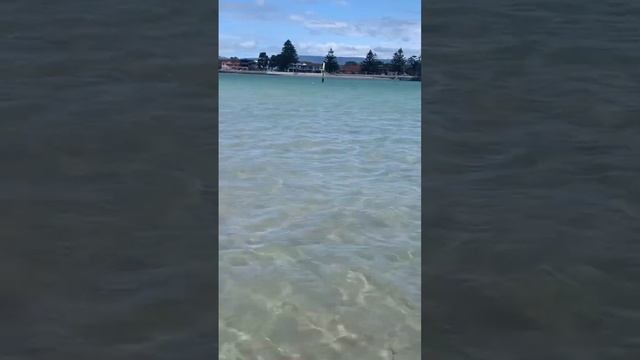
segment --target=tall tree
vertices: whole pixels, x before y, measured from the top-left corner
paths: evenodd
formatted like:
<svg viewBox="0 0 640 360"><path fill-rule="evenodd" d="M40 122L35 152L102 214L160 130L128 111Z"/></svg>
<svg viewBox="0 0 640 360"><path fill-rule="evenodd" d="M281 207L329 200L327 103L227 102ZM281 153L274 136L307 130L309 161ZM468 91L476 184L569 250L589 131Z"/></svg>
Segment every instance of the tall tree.
<svg viewBox="0 0 640 360"><path fill-rule="evenodd" d="M324 60L325 62L325 71L329 73L334 73L338 71L339 69L339 65L336 56L334 56L334 52L331 47L330 49Z"/></svg>
<svg viewBox="0 0 640 360"><path fill-rule="evenodd" d="M279 55L275 55L275 54L271 56L269 62L269 67L271 68L275 68L279 66L278 64L279 60Z"/></svg>
<svg viewBox="0 0 640 360"><path fill-rule="evenodd" d="M361 63L361 70L362 72L367 74L376 73L378 72L379 65L379 61L377 59L377 55L371 51L370 49L365 58Z"/></svg>
<svg viewBox="0 0 640 360"><path fill-rule="evenodd" d="M298 62L298 56L295 48L289 39L284 44L281 52L279 55L278 68L282 71L286 70L290 65Z"/></svg>
<svg viewBox="0 0 640 360"><path fill-rule="evenodd" d="M412 76L420 77L421 75L421 57L417 57L414 55L409 58L408 61L407 73Z"/></svg>
<svg viewBox="0 0 640 360"><path fill-rule="evenodd" d="M407 66L406 73L409 75L414 76L416 75L415 70L415 64L417 61L417 57L414 55L407 59Z"/></svg>
<svg viewBox="0 0 640 360"><path fill-rule="evenodd" d="M391 70L397 73L398 74L404 74L405 70L406 60L405 60L402 48L401 48L396 52L394 54L391 63Z"/></svg>
<svg viewBox="0 0 640 360"><path fill-rule="evenodd" d="M260 52L258 59L258 68L262 70L265 70L268 66L269 62L269 58L266 53L267 52Z"/></svg>

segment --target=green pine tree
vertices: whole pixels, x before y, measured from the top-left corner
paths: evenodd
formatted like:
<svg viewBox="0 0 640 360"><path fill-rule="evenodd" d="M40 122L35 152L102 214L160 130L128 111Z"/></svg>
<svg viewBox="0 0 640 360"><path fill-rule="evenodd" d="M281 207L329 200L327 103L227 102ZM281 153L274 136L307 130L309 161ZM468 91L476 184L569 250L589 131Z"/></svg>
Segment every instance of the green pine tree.
<svg viewBox="0 0 640 360"><path fill-rule="evenodd" d="M374 74L378 72L379 65L380 63L377 59L377 55L371 51L370 49L365 58L361 63L361 72L365 73L366 74Z"/></svg>
<svg viewBox="0 0 640 360"><path fill-rule="evenodd" d="M417 57L414 55L409 58L407 64L407 73L412 76L420 78L421 76L421 57Z"/></svg>
<svg viewBox="0 0 640 360"><path fill-rule="evenodd" d="M298 56L295 48L289 39L284 44L281 52L279 56L278 66L281 71L284 71L291 65L298 62Z"/></svg>
<svg viewBox="0 0 640 360"><path fill-rule="evenodd" d="M271 68L275 68L279 67L278 62L279 64L279 55L271 55L270 59L269 60L269 67Z"/></svg>
<svg viewBox="0 0 640 360"><path fill-rule="evenodd" d="M406 60L405 60L402 48L401 47L398 51L394 53L391 63L391 71L393 71L397 73L398 74L404 74L405 70Z"/></svg>
<svg viewBox="0 0 640 360"><path fill-rule="evenodd" d="M262 70L263 70L267 69L269 62L269 58L266 53L267 52L260 52L258 59L258 68Z"/></svg>
<svg viewBox="0 0 640 360"><path fill-rule="evenodd" d="M339 64L338 64L336 56L334 56L334 53L331 47L330 49L324 60L325 62L325 71L329 73L334 73L338 71L339 69Z"/></svg>

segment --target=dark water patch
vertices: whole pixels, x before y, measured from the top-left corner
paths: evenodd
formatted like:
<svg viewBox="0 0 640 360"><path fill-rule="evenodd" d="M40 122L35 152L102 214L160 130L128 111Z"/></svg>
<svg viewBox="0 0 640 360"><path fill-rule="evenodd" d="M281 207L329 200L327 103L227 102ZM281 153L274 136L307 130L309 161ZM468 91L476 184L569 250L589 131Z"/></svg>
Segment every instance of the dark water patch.
<svg viewBox="0 0 640 360"><path fill-rule="evenodd" d="M187 6L168 1L152 2L33 2L5 1L0 4L0 79L0 118L0 160L3 169L0 184L0 244L0 293L3 322L0 349L1 358L64 359L73 358L118 359L149 358L213 358L217 352L216 228L217 186L215 159L217 154L216 111L217 87L213 75L216 41L215 2L191 3Z"/></svg>
<svg viewBox="0 0 640 360"><path fill-rule="evenodd" d="M639 168L636 158L640 156L637 94L640 90L637 43L640 29L634 16L639 7L629 2L493 1L481 4L456 1L425 6L429 16L423 24L425 63L423 85L424 133L423 216L423 270L425 305L423 356L450 359L629 359L639 352L635 335L640 329L636 317L640 295L638 272L640 250L636 244L640 221Z"/></svg>

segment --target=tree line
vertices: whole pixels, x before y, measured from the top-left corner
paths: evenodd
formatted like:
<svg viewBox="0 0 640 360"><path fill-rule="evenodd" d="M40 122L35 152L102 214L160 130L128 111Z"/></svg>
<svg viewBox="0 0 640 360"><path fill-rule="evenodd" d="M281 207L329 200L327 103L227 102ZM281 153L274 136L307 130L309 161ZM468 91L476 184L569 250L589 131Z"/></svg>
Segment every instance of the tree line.
<svg viewBox="0 0 640 360"><path fill-rule="evenodd" d="M412 56L407 59L404 55L402 48L399 48L394 54L390 63L384 63L377 59L377 55L370 49L364 60L360 64L360 72L367 74L386 74L389 72L394 72L395 74L402 75L421 76L421 57Z"/></svg>
<svg viewBox="0 0 640 360"><path fill-rule="evenodd" d="M418 77L421 77L421 57L412 56L406 59L401 47L394 54L390 63L385 63L379 60L376 54L371 50L367 53L363 61L359 64L357 62L349 61L344 65L359 65L359 73L366 74L387 74L390 72L400 75L405 74ZM291 41L287 40L283 45L281 52L277 55L267 56L266 52L260 52L258 59L258 68L264 70L271 68L281 71L286 71L291 65L299 62L297 52ZM325 71L329 73L335 73L340 70L340 66L332 48L330 48L324 59L325 65Z"/></svg>

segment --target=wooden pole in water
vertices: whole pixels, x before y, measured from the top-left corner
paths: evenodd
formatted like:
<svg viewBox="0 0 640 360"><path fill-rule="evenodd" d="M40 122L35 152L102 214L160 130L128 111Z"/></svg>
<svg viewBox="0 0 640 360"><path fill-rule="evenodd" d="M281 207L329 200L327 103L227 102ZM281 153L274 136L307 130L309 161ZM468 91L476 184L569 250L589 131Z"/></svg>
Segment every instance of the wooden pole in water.
<svg viewBox="0 0 640 360"><path fill-rule="evenodd" d="M322 72L322 83L324 83L324 79L325 67L325 62L323 62L322 67L321 74Z"/></svg>

